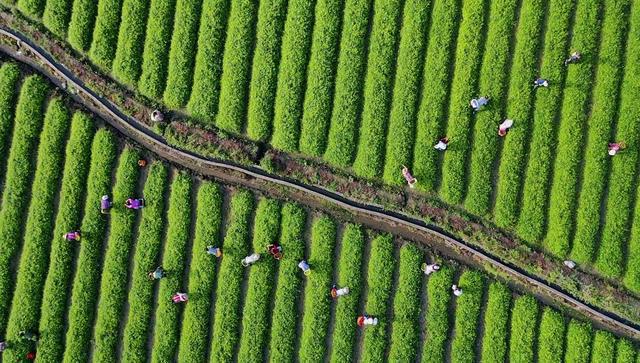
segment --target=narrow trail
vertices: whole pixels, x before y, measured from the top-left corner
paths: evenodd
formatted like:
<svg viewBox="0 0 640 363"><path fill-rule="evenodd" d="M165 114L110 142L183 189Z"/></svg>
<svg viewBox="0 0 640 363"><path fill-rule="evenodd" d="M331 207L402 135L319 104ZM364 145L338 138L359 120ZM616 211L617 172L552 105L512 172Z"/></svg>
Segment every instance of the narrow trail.
<svg viewBox="0 0 640 363"><path fill-rule="evenodd" d="M177 170L170 167L167 180L167 187L164 188L164 195L163 197L166 202L164 203L163 220L165 221L162 236L162 242L159 251L157 265L160 265L164 258L164 253L167 240L168 216L169 207L169 202L172 185L176 178L177 174ZM156 312L158 304L159 292L159 284L153 284L153 306L154 308L148 318L149 322L148 328L147 345L148 358L150 361L150 355L152 351L155 331L156 319Z"/></svg>
<svg viewBox="0 0 640 363"><path fill-rule="evenodd" d="M265 192L271 195L281 195L283 187L286 191L286 196L301 203L313 205L320 209L334 213L348 213L357 222L380 230L391 231L395 234L433 247L442 252L479 268L484 268L483 263L491 264L493 268L508 277L509 284L519 290L526 289L540 299L555 306L576 310L594 322L597 326L631 338L636 340L640 339L640 325L626 318L582 302L560 287L511 264L502 261L482 249L450 236L437 227L411 216L385 209L379 206L364 204L319 187L304 185L288 179L271 175L256 167L244 167L231 162L215 161L169 146L163 138L146 128L139 122L130 118L119 111L115 105L97 95L66 69L28 39L4 28L0 28L0 35L21 41L24 47L38 62L27 56L16 54L15 49L1 48L17 60L35 67L60 87L63 83L74 88L76 92L71 96L125 135L156 154L161 158L180 165L202 175L214 177L227 183L238 184Z"/></svg>
<svg viewBox="0 0 640 363"><path fill-rule="evenodd" d="M422 361L422 354L424 347L426 336L426 322L427 314L429 303L427 289L429 276L423 274L421 282L420 293L421 303L420 312L418 320L419 324L419 335L418 350L416 358L417 363ZM430 264L435 262L433 256L426 250L423 262Z"/></svg>
<svg viewBox="0 0 640 363"><path fill-rule="evenodd" d="M134 264L136 253L141 220L142 220L141 213L137 213L133 227L134 235L129 255L128 268L128 277L126 290L127 296L131 290L134 271ZM122 361L123 347L124 333L125 325L129 318L130 305L127 297L124 302L122 318L120 320L117 334L119 338L116 349L116 355L119 362ZM143 196L143 191L148 175L148 167L140 169L138 181L136 188L136 196Z"/></svg>
<svg viewBox="0 0 640 363"><path fill-rule="evenodd" d="M365 235L365 242L362 260L362 285L361 283L362 289L358 305L358 314L361 314L365 312L366 303L368 296L369 289L368 278L368 271L372 247L373 236L369 235ZM354 350L355 350L354 359L355 363L359 361L362 354L364 334L362 329L356 327L356 332Z"/></svg>
<svg viewBox="0 0 640 363"><path fill-rule="evenodd" d="M297 299L297 316L298 318L296 326L296 338L294 351L295 353L295 361L299 362L299 353L303 328L304 312L306 289L308 282L306 276L301 277L300 292ZM307 210L307 217L305 222L304 237L303 235L304 245L304 252L303 259L308 260L310 255L311 237L312 227L318 215L312 211Z"/></svg>
<svg viewBox="0 0 640 363"><path fill-rule="evenodd" d="M384 318L386 321L385 330L386 344L384 353L384 357L388 358L392 342L391 342L393 323L395 319L394 304L395 297L398 289L399 283L400 268L401 264L400 257L400 250L403 244L402 239L394 238L393 245L393 260L395 261L392 276L391 287L387 303L387 307Z"/></svg>
<svg viewBox="0 0 640 363"><path fill-rule="evenodd" d="M483 292L482 301L480 309L480 313L478 317L478 321L477 325L475 346L476 360L480 361L482 357L482 351L484 340L484 335L486 328L485 315L486 317L487 306L489 295L489 291L490 281L483 281Z"/></svg>
<svg viewBox="0 0 640 363"><path fill-rule="evenodd" d="M452 362L452 345L455 337L456 331L455 327L456 319L455 315L457 308L457 297L451 293L451 297L449 303L448 313L449 317L449 322L448 337L445 343L445 359L447 363ZM454 284L458 285L461 274L462 276L463 270L459 268L455 269L453 279Z"/></svg>
<svg viewBox="0 0 640 363"><path fill-rule="evenodd" d="M333 259L332 284L338 284L340 260L343 256L341 255L345 224L343 223L337 223L336 239ZM325 362L329 362L333 347L332 343L335 324L336 306L337 304L335 300L331 300L330 307L330 314L327 334L324 342L326 349L324 360Z"/></svg>

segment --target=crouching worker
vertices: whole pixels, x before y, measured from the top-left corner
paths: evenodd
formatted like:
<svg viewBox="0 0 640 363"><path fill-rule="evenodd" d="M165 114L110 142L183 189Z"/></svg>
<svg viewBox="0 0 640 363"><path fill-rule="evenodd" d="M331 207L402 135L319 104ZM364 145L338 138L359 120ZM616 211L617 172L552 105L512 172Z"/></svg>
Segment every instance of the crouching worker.
<svg viewBox="0 0 640 363"><path fill-rule="evenodd" d="M513 125L513 120L509 119L505 119L499 126L498 135L501 137L507 136L506 135L508 131Z"/></svg>
<svg viewBox="0 0 640 363"><path fill-rule="evenodd" d="M222 254L221 248L220 248L210 245L211 246L207 246L206 250L207 254L212 255L219 258L220 256L221 258Z"/></svg>
<svg viewBox="0 0 640 363"><path fill-rule="evenodd" d="M372 325L374 326L378 324L378 318L370 317L365 314L357 317L357 324L359 327L363 327L366 325Z"/></svg>
<svg viewBox="0 0 640 363"><path fill-rule="evenodd" d="M403 165L402 170L402 174L405 179L407 182L410 188L414 188L416 183L417 183L417 179L412 175L407 167Z"/></svg>
<svg viewBox="0 0 640 363"><path fill-rule="evenodd" d="M348 287L344 287L339 289L336 288L336 285L333 285L330 291L330 293L331 297L335 299L338 297L348 295L349 293L350 292Z"/></svg>
<svg viewBox="0 0 640 363"><path fill-rule="evenodd" d="M618 142L614 143L609 143L608 146L608 153L610 156L614 156L619 152L626 148L626 146L624 142Z"/></svg>
<svg viewBox="0 0 640 363"><path fill-rule="evenodd" d="M23 331L19 331L18 336L20 340L26 340L36 342L38 341L38 336L36 333L29 331L21 330Z"/></svg>
<svg viewBox="0 0 640 363"><path fill-rule="evenodd" d="M71 231L63 234L63 239L67 240L68 241L80 241L81 239L81 235L80 231Z"/></svg>
<svg viewBox="0 0 640 363"><path fill-rule="evenodd" d="M308 275L312 272L311 271L310 267L306 260L303 260L299 262L298 267L303 271L304 275Z"/></svg>
<svg viewBox="0 0 640 363"><path fill-rule="evenodd" d="M282 258L282 247L277 243L272 243L274 244L270 244L266 247L268 253L273 256L274 259L279 260Z"/></svg>
<svg viewBox="0 0 640 363"><path fill-rule="evenodd" d="M540 78L539 78L534 81L534 89L541 87L545 87L545 88L549 86L549 84L547 80Z"/></svg>
<svg viewBox="0 0 640 363"><path fill-rule="evenodd" d="M125 205L126 208L135 210L143 208L145 204L145 202L143 198L136 199L132 198L130 198L126 200Z"/></svg>
<svg viewBox="0 0 640 363"><path fill-rule="evenodd" d="M155 270L148 273L148 276L150 280L158 280L167 276L166 271L160 266L158 266Z"/></svg>
<svg viewBox="0 0 640 363"><path fill-rule="evenodd" d="M111 207L111 202L108 195L103 195L101 198L101 213L104 214L108 214Z"/></svg>
<svg viewBox="0 0 640 363"><path fill-rule="evenodd" d="M470 101L470 105L473 109L475 113L476 112L480 111L483 107L487 105L489 101L489 97L478 97L480 98L476 99L475 98Z"/></svg>
<svg viewBox="0 0 640 363"><path fill-rule="evenodd" d="M258 261L260 259L260 255L256 253L254 253L250 255L241 260L242 265L245 267L247 267Z"/></svg>
<svg viewBox="0 0 640 363"><path fill-rule="evenodd" d="M176 304L189 301L188 300L188 296L187 293L184 293L178 292L172 296L172 300L174 304Z"/></svg>
<svg viewBox="0 0 640 363"><path fill-rule="evenodd" d="M446 150L448 146L449 140L447 137L444 137L440 139L439 138L438 143L433 147L436 149L441 151L445 151Z"/></svg>
<svg viewBox="0 0 640 363"><path fill-rule="evenodd" d="M576 51L571 54L570 57L565 60L564 65L567 66L570 64L577 63L581 60L581 53Z"/></svg>
<svg viewBox="0 0 640 363"><path fill-rule="evenodd" d="M421 269L424 273L425 275L429 275L439 270L440 268L441 267L437 264L431 264L423 263L421 267Z"/></svg>

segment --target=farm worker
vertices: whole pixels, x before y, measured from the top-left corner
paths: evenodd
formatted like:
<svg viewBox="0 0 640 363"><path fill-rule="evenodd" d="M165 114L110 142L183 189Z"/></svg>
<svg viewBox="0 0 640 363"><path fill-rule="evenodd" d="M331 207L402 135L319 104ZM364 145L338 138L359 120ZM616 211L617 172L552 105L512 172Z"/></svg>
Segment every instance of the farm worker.
<svg viewBox="0 0 640 363"><path fill-rule="evenodd" d="M256 253L254 253L250 255L241 260L242 265L245 267L247 267L256 262L260 259L260 255Z"/></svg>
<svg viewBox="0 0 640 363"><path fill-rule="evenodd" d="M128 198L125 203L125 207L130 208L128 209L133 209L137 210L138 209L143 208L145 203L143 198L136 199L132 198Z"/></svg>
<svg viewBox="0 0 640 363"><path fill-rule="evenodd" d="M537 78L534 82L534 89L538 88L539 87L548 87L549 84L547 80L541 78Z"/></svg>
<svg viewBox="0 0 640 363"><path fill-rule="evenodd" d="M161 111L160 111L156 109L151 114L151 120L154 122L161 122L164 120L164 116Z"/></svg>
<svg viewBox="0 0 640 363"><path fill-rule="evenodd" d="M374 326L378 324L378 318L370 317L365 314L364 315L358 316L357 319L357 324L360 328L366 325L374 325Z"/></svg>
<svg viewBox="0 0 640 363"><path fill-rule="evenodd" d="M172 300L174 304L175 304L188 301L188 297L187 293L184 293L178 292L172 296Z"/></svg>
<svg viewBox="0 0 640 363"><path fill-rule="evenodd" d="M403 176L407 182L410 188L414 188L417 181L418 180L414 177L412 175L407 167L403 165L402 168L402 174Z"/></svg>
<svg viewBox="0 0 640 363"><path fill-rule="evenodd" d="M108 195L103 195L101 198L101 213L104 214L108 214L109 210L111 207L111 203Z"/></svg>
<svg viewBox="0 0 640 363"><path fill-rule="evenodd" d="M623 143L625 142L618 142L616 143L609 143L608 148L608 153L610 156L614 156L620 151L622 150L627 146Z"/></svg>
<svg viewBox="0 0 640 363"><path fill-rule="evenodd" d="M439 139L438 143L434 146L434 148L441 151L445 151L447 148L449 141L450 140L446 137L442 137L444 138Z"/></svg>
<svg viewBox="0 0 640 363"><path fill-rule="evenodd" d="M454 284L453 286L452 284L452 288L454 295L458 297L462 295L463 291L458 286Z"/></svg>
<svg viewBox="0 0 640 363"><path fill-rule="evenodd" d="M0 353L5 351L8 347L9 346L7 342L5 341L0 341Z"/></svg>
<svg viewBox="0 0 640 363"><path fill-rule="evenodd" d="M569 58L565 60L564 65L567 66L572 63L576 63L581 60L581 53L580 53L576 51L571 54Z"/></svg>
<svg viewBox="0 0 640 363"><path fill-rule="evenodd" d="M279 245L278 242L276 242L269 245L267 245L267 252L277 260L281 259L282 257L282 246Z"/></svg>
<svg viewBox="0 0 640 363"><path fill-rule="evenodd" d="M571 269L574 269L576 267L576 263L574 261L570 260L565 260L563 263L565 266Z"/></svg>
<svg viewBox="0 0 640 363"><path fill-rule="evenodd" d="M138 166L143 168L144 167L147 165L147 161L144 159L139 159L138 162Z"/></svg>
<svg viewBox="0 0 640 363"><path fill-rule="evenodd" d="M63 234L63 239L65 239L68 241L80 241L81 239L81 235L80 231L71 231Z"/></svg>
<svg viewBox="0 0 640 363"><path fill-rule="evenodd" d="M306 260L303 260L299 262L298 267L302 270L305 275L309 275L311 272L310 266L309 265Z"/></svg>
<svg viewBox="0 0 640 363"><path fill-rule="evenodd" d="M507 133L509 129L513 126L513 120L509 119L505 119L499 126L498 135L502 137L504 137Z"/></svg>
<svg viewBox="0 0 640 363"><path fill-rule="evenodd" d="M481 110L484 106L488 104L490 98L482 96L477 99L473 98L470 102L471 107L473 108L475 112L477 112Z"/></svg>
<svg viewBox="0 0 640 363"><path fill-rule="evenodd" d="M155 270L148 273L148 275L149 279L154 280L158 280L164 277L166 277L166 271L160 266L158 266Z"/></svg>
<svg viewBox="0 0 640 363"><path fill-rule="evenodd" d="M212 255L213 255L216 257L220 257L222 256L222 252L220 248L210 245L211 246L207 246L206 250L207 254Z"/></svg>
<svg viewBox="0 0 640 363"><path fill-rule="evenodd" d="M18 336L21 340L27 340L35 342L37 342L38 338L38 336L37 334L30 331L29 331L21 330L23 331L19 331Z"/></svg>
<svg viewBox="0 0 640 363"><path fill-rule="evenodd" d="M333 285L330 291L330 293L331 297L335 299L336 298L342 296L348 295L350 291L348 287L344 287L339 289L336 288L336 285Z"/></svg>
<svg viewBox="0 0 640 363"><path fill-rule="evenodd" d="M431 264L423 263L421 267L421 270L425 273L423 274L429 275L439 270L440 268L441 267L437 264Z"/></svg>
<svg viewBox="0 0 640 363"><path fill-rule="evenodd" d="M31 351L27 353L25 357L27 360L31 360L31 361L35 360L36 354L36 352L35 351Z"/></svg>

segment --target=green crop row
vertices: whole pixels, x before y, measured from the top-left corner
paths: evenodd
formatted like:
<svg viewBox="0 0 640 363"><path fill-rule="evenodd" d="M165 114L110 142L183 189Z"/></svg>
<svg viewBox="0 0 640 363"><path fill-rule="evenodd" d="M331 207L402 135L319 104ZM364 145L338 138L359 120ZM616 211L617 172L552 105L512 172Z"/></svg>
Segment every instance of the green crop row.
<svg viewBox="0 0 640 363"><path fill-rule="evenodd" d="M113 74L119 80L131 86L135 85L140 75L142 60L142 52L144 44L145 30L149 6L149 0L123 0L122 7L122 17L117 40L117 45L113 62Z"/></svg>
<svg viewBox="0 0 640 363"><path fill-rule="evenodd" d="M336 303L334 324L332 338L332 345L330 361L334 363L343 362L353 362L355 359L354 355L356 343L356 320L359 313L358 306L362 292L362 271L364 247L365 241L361 226L351 224L347 224L344 229L339 260L339 273L337 285L338 288L349 287L349 294L345 296L340 297Z"/></svg>
<svg viewBox="0 0 640 363"><path fill-rule="evenodd" d="M281 61L279 70L275 104L274 127L271 143L274 147L287 151L293 151L297 149L300 130L300 120L303 112L302 108L304 96L304 90L314 16L314 0L290 0L288 4L288 12L284 30L281 51Z"/></svg>
<svg viewBox="0 0 640 363"><path fill-rule="evenodd" d="M208 123L214 123L215 115L218 108L218 100L220 89L220 79L222 72L222 63L227 24L227 16L229 5L229 0L204 0L202 10L196 56L192 90L187 108L195 116L203 119Z"/></svg>
<svg viewBox="0 0 640 363"><path fill-rule="evenodd" d="M107 223L99 208L101 196L109 193L111 181L116 155L115 135L104 129L96 133L92 147L92 160L88 178L87 195L82 224L80 229L82 234L76 265L76 271L71 290L71 302L68 315L68 328L66 334L66 343L64 349L60 341L60 337L54 336L51 343L58 343L57 347L50 346L51 357L58 356L64 350L64 362L86 361L88 357L99 284L98 271L100 271L101 259ZM64 325L64 312L55 317L59 324ZM63 241L73 245L79 242ZM77 229L78 225L72 228Z"/></svg>
<svg viewBox="0 0 640 363"><path fill-rule="evenodd" d="M485 111L479 113L476 118L473 136L473 146L469 157L470 168L467 194L464 204L466 209L480 216L488 214L491 208L492 200L494 164L498 157L499 143L500 138L497 134L497 127L505 113L507 98L507 87L511 55L511 43L518 40L514 36L517 3L511 0L491 1L489 13L490 15L487 36L480 73L479 86L480 95L489 95L491 99L491 106ZM529 88L531 83L522 86ZM508 119L513 117L507 114Z"/></svg>
<svg viewBox="0 0 640 363"><path fill-rule="evenodd" d="M94 331L94 350L92 359L97 362L116 362L118 343L121 337L119 333L119 323L122 317L127 294L129 256L133 247L134 233L134 226L137 212L127 209L124 205L124 201L128 198L135 197L136 187L139 174L139 167L136 163L139 159L139 153L133 149L125 149L121 157L113 192L113 207L110 213L110 220L111 226L105 254L104 266L101 272L100 297Z"/></svg>
<svg viewBox="0 0 640 363"><path fill-rule="evenodd" d="M251 139L267 142L271 134L272 123L277 81L278 70L280 59L280 46L287 9L287 0L262 0L259 5L256 35L256 42L252 64L251 78L248 107L247 134Z"/></svg>
<svg viewBox="0 0 640 363"><path fill-rule="evenodd" d="M508 325L511 300L511 291L502 283L495 282L490 285L488 295L488 300L484 320L484 335L482 339L482 362L504 362L507 354L507 347Z"/></svg>
<svg viewBox="0 0 640 363"><path fill-rule="evenodd" d="M579 174L581 170L585 145L584 135L587 127L586 121L593 83L600 84L601 80L596 81L594 77L596 58L598 51L598 38L600 30L600 14L603 1L578 1L575 17L571 49L579 49L585 56L580 63L568 68L567 73L556 148L555 162L551 187L548 210L549 226L545 240L545 247L553 254L562 257L569 253L571 238L574 226L577 194L579 185ZM611 16L617 17L621 14L613 14L607 13L605 19ZM601 47L600 52L609 51ZM617 21L615 26L621 26Z"/></svg>
<svg viewBox="0 0 640 363"><path fill-rule="evenodd" d="M308 260L312 272L307 279L304 301L304 309L299 357L300 362L318 362L324 359L327 348L325 343L328 332L330 313L331 315L329 291L332 285L333 271L333 264L336 235L336 223L328 217L322 216L314 221L311 233L310 254Z"/></svg>
<svg viewBox="0 0 640 363"><path fill-rule="evenodd" d="M43 106L48 90L47 84L39 76L30 76L24 82L21 89L15 113L14 131L7 163L4 187L0 212L0 291L3 296L10 296L13 277L10 268L14 256L22 241L25 214L29 204L31 180L33 175L36 147L43 123ZM0 299L0 333L5 331L9 313L10 298Z"/></svg>
<svg viewBox="0 0 640 363"><path fill-rule="evenodd" d="M572 259L580 263L588 263L593 260L595 253L597 236L602 224L593 222L600 219L601 205L605 190L609 168L609 156L606 152L606 146L610 139L618 104L611 100L618 100L623 67L623 57L626 38L624 36L626 28L625 14L629 4L628 0L607 2L604 7L605 18L603 22L599 59L597 69L597 81L593 90L591 112L588 122L588 131L587 142L584 153L584 163L582 183L579 195L575 231L571 253Z"/></svg>
<svg viewBox="0 0 640 363"><path fill-rule="evenodd" d="M388 120L391 103L395 72L394 68L400 29L400 15L402 11L402 0L379 0L374 2L374 11L364 92L364 102L361 120L358 148L353 167L355 173L360 176L368 178L379 177L382 173Z"/></svg>
<svg viewBox="0 0 640 363"><path fill-rule="evenodd" d="M254 40L254 26L258 5L256 0L237 0L232 1L223 60L219 106L216 122L217 126L224 130L236 133L242 133L247 111L246 106L249 87L252 52Z"/></svg>
<svg viewBox="0 0 640 363"><path fill-rule="evenodd" d="M434 0L431 15L431 24L429 32L423 75L422 96L417 114L416 127L416 138L413 153L413 171L418 181L418 188L428 191L435 191L439 173L438 162L438 151L433 148L437 139L445 131L441 121L444 117L449 93L448 79L451 72L451 64L457 31L458 20L458 3L452 0Z"/></svg>
<svg viewBox="0 0 640 363"><path fill-rule="evenodd" d="M461 203L464 197L465 185L466 160L470 147L470 133L472 118L472 114L469 103L472 98L480 96L490 97L493 95L482 95L474 94L478 81L483 41L483 33L486 1L482 0L463 1L462 11L456 51L455 70L451 84L451 89L446 136L451 140L450 147L445 154L442 169L442 182L440 190L440 194L445 201L455 204Z"/></svg>
<svg viewBox="0 0 640 363"><path fill-rule="evenodd" d="M427 34L426 30L429 20L430 1L420 0L409 0L405 4L397 64L396 77L389 119L389 125L386 143L386 157L383 176L386 183L399 185L405 182L400 171L403 165L411 165L412 159L415 124L415 119L417 112L417 105L421 86L420 81L423 74L423 65L425 58L425 50L427 42Z"/></svg>
<svg viewBox="0 0 640 363"><path fill-rule="evenodd" d="M233 196L230 209L229 226L223 243L224 251L224 256L219 268L214 322L211 343L211 362L226 362L232 359L236 350L239 337L239 332L241 325L241 314L242 306L241 285L244 273L244 268L240 262L249 252L250 220L254 206L254 197L249 191L243 190Z"/></svg>
<svg viewBox="0 0 640 363"><path fill-rule="evenodd" d="M427 285L427 293L428 309L425 313L425 326L426 334L423 346L422 358L422 362L440 362L445 360L446 350L445 344L447 343L450 324L449 313L449 303L452 295L451 289L453 278L453 270L449 267L443 265L437 273L430 275Z"/></svg>
<svg viewBox="0 0 640 363"><path fill-rule="evenodd" d="M27 15L33 18L39 18L42 16L45 5L46 0L18 0L17 5L20 10Z"/></svg>
<svg viewBox="0 0 640 363"><path fill-rule="evenodd" d="M142 215L137 238L131 282L128 300L129 304L129 312L124 331L122 361L127 362L139 362L148 360L149 354L147 347L147 342L150 329L150 323L153 312L154 304L153 298L154 284L149 283L147 273L157 267L162 246L162 240L166 221L164 211L165 205L164 196L168 185L167 176L168 172L166 166L159 162L151 164L143 192L145 199L145 206L142 211Z"/></svg>
<svg viewBox="0 0 640 363"><path fill-rule="evenodd" d="M547 307L544 311L542 315L538 340L538 359L542 362L562 362L563 359L565 327L564 317L558 312Z"/></svg>
<svg viewBox="0 0 640 363"><path fill-rule="evenodd" d="M640 45L640 11L635 7L630 14L630 27L627 44L625 71L622 85L617 128L615 139L623 141L629 145L628 149L613 158L611 168L608 190L605 220L596 263L596 268L604 275L608 277L620 277L624 270L624 249L623 242L628 239L633 207L632 203L636 191L633 187L637 171L637 167L640 151L637 144L640 139L640 110L635 99L640 91ZM640 267L637 256L638 244L634 239L633 247L629 249L632 257L628 269L636 274Z"/></svg>
<svg viewBox="0 0 640 363"><path fill-rule="evenodd" d="M17 94L16 90L20 77L20 71L16 64L12 63L4 63L0 69L0 161L0 182L0 186L5 174L4 161L6 160L10 142L11 134L13 127L15 102Z"/></svg>
<svg viewBox="0 0 640 363"><path fill-rule="evenodd" d="M617 345L616 363L634 363L636 360L636 351L634 345L629 340L625 339L619 339Z"/></svg>
<svg viewBox="0 0 640 363"><path fill-rule="evenodd" d="M597 331L594 337L592 349L591 354L592 359L591 362L596 363L612 363L615 361L616 339L611 333L604 331Z"/></svg>
<svg viewBox="0 0 640 363"><path fill-rule="evenodd" d="M420 271L420 267L423 260L423 254L417 247L411 244L406 244L400 250L399 271L398 284L393 303L394 309L391 338L391 344L389 352L389 361L402 362L412 362L416 361L420 337L420 313L422 300L421 295L422 280L424 276Z"/></svg>
<svg viewBox="0 0 640 363"><path fill-rule="evenodd" d="M538 304L535 299L530 296L522 296L515 300L511 314L510 342L509 347L509 358L511 362L518 363L525 363L534 361L534 347L536 336L536 329L539 309Z"/></svg>
<svg viewBox="0 0 640 363"><path fill-rule="evenodd" d="M456 298L455 325L454 330L455 334L452 341L451 352L452 361L459 362L474 362L476 354L475 352L477 333L476 327L479 323L480 307L481 307L484 287L483 278L477 271L466 271L461 275L457 285L464 292L461 296Z"/></svg>
<svg viewBox="0 0 640 363"><path fill-rule="evenodd" d="M71 13L71 17L68 28L67 40L72 47L81 52L88 50L91 44L93 31L97 10L98 1L92 0L74 0L73 3Z"/></svg>
<svg viewBox="0 0 640 363"><path fill-rule="evenodd" d="M279 263L278 277L272 312L271 329L271 336L268 360L276 362L289 362L294 361L296 352L295 350L297 334L296 330L299 314L297 307L302 288L302 278L297 263L304 258L305 245L304 238L306 215L305 211L300 205L288 203L282 209L282 217L280 243L284 251L283 258Z"/></svg>
<svg viewBox="0 0 640 363"><path fill-rule="evenodd" d="M54 232L51 238L51 247L48 271L44 288L40 321L39 325L40 339L38 353L41 360L48 361L61 361L64 349L64 338L65 328L64 323L73 270L72 263L74 256L75 246L60 238L62 234L77 228L80 224L82 216L82 207L88 180L92 181L92 186L86 196L103 192L94 188L98 184L98 179L102 176L103 185L107 185L110 181L113 156L108 157L104 154L97 153L91 161L91 148L94 129L92 120L87 114L76 112L72 120L71 133L67 145L63 175ZM92 171L89 175L90 163Z"/></svg>
<svg viewBox="0 0 640 363"><path fill-rule="evenodd" d="M190 235L192 206L191 202L192 182L190 176L182 173L177 175L171 186L169 201L167 230L163 258L161 266L167 271L168 276L160 280L159 284L153 347L151 358L151 362L165 362L172 361L176 355L178 350L180 326L179 316L182 309L182 305L173 303L171 297L177 292L185 292L183 284L185 268L187 259L187 248Z"/></svg>
<svg viewBox="0 0 640 363"><path fill-rule="evenodd" d="M592 328L590 324L577 321L572 319L567 328L566 349L564 357L564 361L567 363L571 363L588 362L590 356L593 333Z"/></svg>
<svg viewBox="0 0 640 363"><path fill-rule="evenodd" d="M176 0L151 0L146 30L141 75L138 81L138 89L144 95L151 98L157 99L161 98L165 87L167 74L168 58L170 47L174 21L174 12Z"/></svg>
<svg viewBox="0 0 640 363"><path fill-rule="evenodd" d="M174 24L171 40L169 55L168 69L165 88L163 98L168 107L176 109L184 107L189 98L192 84L199 22L200 20L202 0L176 0Z"/></svg>
<svg viewBox="0 0 640 363"><path fill-rule="evenodd" d="M221 239L222 205L222 194L219 187L211 182L206 182L200 186L198 193L197 207L196 226L190 266L188 292L191 300L185 305L178 361L189 362L204 362L207 356L208 349L207 342L210 324L211 298L214 286L216 267L216 258L205 252L208 245L220 246Z"/></svg>
<svg viewBox="0 0 640 363"><path fill-rule="evenodd" d="M299 142L299 150L305 154L319 157L323 154L327 140L327 131L331 115L331 105L334 86L342 13L344 0L318 0L316 4L315 15L316 20L313 31L313 38L307 76L307 87L305 95L303 109L304 111L301 124L301 134Z"/></svg>
<svg viewBox="0 0 640 363"><path fill-rule="evenodd" d="M255 223L254 221L253 251L263 254L264 260L251 267L248 280L248 289L246 293L246 300L242 316L242 331L251 333L242 334L237 362L245 362L253 360L264 361L263 355L268 347L268 336L270 324L270 307L273 295L273 277L276 273L276 263L274 259L264 253L267 245L278 242L280 223L280 205L278 201L264 198L260 201L256 210ZM283 255L286 256L286 250Z"/></svg>
<svg viewBox="0 0 640 363"><path fill-rule="evenodd" d="M328 139L324 157L329 162L337 166L346 167L352 163L356 152L358 129L358 122L361 110L366 62L369 16L373 0L345 0L345 4L339 56L336 74L336 84Z"/></svg>
<svg viewBox="0 0 640 363"><path fill-rule="evenodd" d="M91 47L88 54L92 61L99 66L110 71L118 42L118 37L122 5L122 0L99 0ZM127 36L133 36L130 32ZM139 18L138 22L143 22Z"/></svg>
<svg viewBox="0 0 640 363"><path fill-rule="evenodd" d="M508 117L518 122L517 126L510 130L508 136L504 139L498 174L494 211L495 223L502 227L511 227L516 224L520 207L519 196L522 186L521 180L525 170L526 156L531 126L531 118L534 96L532 89L532 83L537 73L539 47L545 14L545 7L546 1L538 0L522 2L519 17L518 26L516 30L516 41L513 51L513 58L510 71L510 81L506 113ZM496 127L493 132L498 132Z"/></svg>
<svg viewBox="0 0 640 363"><path fill-rule="evenodd" d="M61 99L57 98L49 103L44 122L44 127L40 137L37 165L32 187L31 194L38 197L33 198L29 207L24 239L16 281L15 289L13 293L11 307L6 335L14 337L20 330L29 329L37 331L40 314L40 306L49 260L49 251L54 225L55 200L62 175L64 152L64 147L71 118L67 109ZM3 359L14 361L20 358L20 354L16 354L18 350L11 350Z"/></svg>
<svg viewBox="0 0 640 363"><path fill-rule="evenodd" d="M530 242L535 243L542 239L544 231L549 181L552 166L555 135L556 116L562 96L565 71L563 63L568 51L567 45L570 27L570 23L575 1L550 0L548 13L555 15L548 17L543 60L539 74L550 82L550 87L546 89L541 89L537 91L533 119L533 127L530 145L529 161L524 182L522 200L522 207L517 229L521 237Z"/></svg>
<svg viewBox="0 0 640 363"><path fill-rule="evenodd" d="M387 310L390 303L394 268L394 255L393 251L394 247L392 236L387 234L376 237L371 243L371 252L368 267L367 293L365 311L360 312L360 314L365 313L379 319L378 326L364 326L364 336L362 346L361 360L366 362L379 361L383 361L388 343L388 337L386 336L387 326L390 322L385 320L387 317Z"/></svg>
<svg viewBox="0 0 640 363"><path fill-rule="evenodd" d="M43 14L42 21L45 27L60 38L65 38L67 34L67 29L71 16L72 0L47 0L46 3Z"/></svg>

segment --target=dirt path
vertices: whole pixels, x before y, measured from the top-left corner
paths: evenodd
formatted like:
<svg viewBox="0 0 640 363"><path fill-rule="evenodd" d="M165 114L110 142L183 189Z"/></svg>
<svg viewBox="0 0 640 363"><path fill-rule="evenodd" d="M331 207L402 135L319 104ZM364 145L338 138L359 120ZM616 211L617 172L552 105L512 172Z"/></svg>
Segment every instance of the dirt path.
<svg viewBox="0 0 640 363"><path fill-rule="evenodd" d="M448 338L445 343L445 359L447 363L452 361L452 345L455 337L456 331L455 326L456 320L457 300L456 296L452 294L449 303L448 316L449 314L449 325ZM453 280L455 284L459 285L459 279L463 272L464 271L459 268L454 270L454 275Z"/></svg>
<svg viewBox="0 0 640 363"><path fill-rule="evenodd" d="M345 227L344 223L337 223L336 240L335 244L333 260L332 283L337 285L339 276L339 271L343 237ZM324 361L329 362L333 346L332 344L333 338L333 332L335 327L336 301L332 299L330 306L330 315L327 333L324 344L325 344L326 350Z"/></svg>
<svg viewBox="0 0 640 363"><path fill-rule="evenodd" d="M431 246L446 255L475 267L484 269L490 266L502 275L511 287L521 291L528 291L546 303L561 308L570 308L575 316L587 316L596 326L636 340L640 339L640 326L632 321L627 314L637 314L637 310L628 308L640 304L632 295L620 294L615 301L622 302L615 306L616 313L607 312L580 301L558 286L549 284L540 276L534 275L518 267L504 262L482 250L463 241L452 237L414 217L348 199L328 190L302 184L268 174L260 169L251 167L243 167L230 163L205 159L193 153L179 150L168 145L166 141L138 122L122 114L114 105L98 96L67 71L35 48L28 39L22 37L31 53L50 68L44 68L31 58L15 54L15 51L8 50L10 54L40 70L58 85L65 82L76 90L73 97L108 122L122 133L154 152L161 158L180 165L203 175L215 177L225 182L259 190L278 198L288 198L341 217L353 220L366 226L393 233L404 238ZM15 37L13 33L0 28L0 35ZM595 289L596 294L604 289Z"/></svg>
<svg viewBox="0 0 640 363"><path fill-rule="evenodd" d="M368 298L369 287L368 280L368 271L371 254L373 237L368 232L365 236L365 242L362 260L361 272L362 278L362 290L360 294L360 298L358 304L358 314L361 314L365 312L367 298ZM356 332L354 350L355 350L354 359L355 363L359 361L362 354L364 334L362 329L356 327Z"/></svg>
<svg viewBox="0 0 640 363"><path fill-rule="evenodd" d="M421 305L420 309L419 320L419 338L418 349L416 357L416 362L422 362L422 354L424 347L426 336L426 318L429 304L428 297L427 289L428 283L428 276L423 274L420 292ZM422 261L428 264L434 263L434 258L429 251L424 251L425 259Z"/></svg>
<svg viewBox="0 0 640 363"><path fill-rule="evenodd" d="M116 355L119 362L122 361L124 330L129 317L130 306L128 297L131 290L134 271L134 264L137 246L137 241L139 234L139 229L142 218L141 213L137 213L133 227L134 235L129 255L128 268L128 277L126 290L127 294L124 303L122 317L119 322L118 335L118 343L116 349ZM148 175L148 167L140 169L140 172L136 189L136 196L143 196L143 191Z"/></svg>

